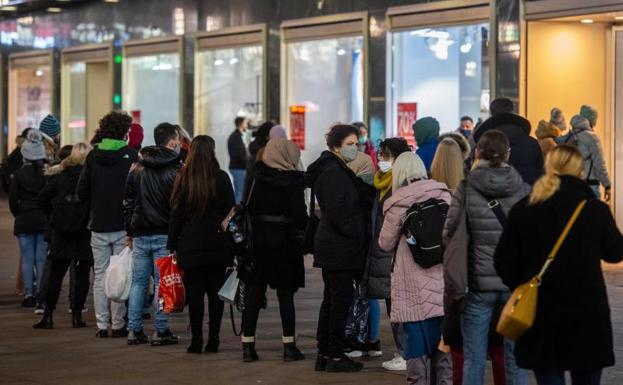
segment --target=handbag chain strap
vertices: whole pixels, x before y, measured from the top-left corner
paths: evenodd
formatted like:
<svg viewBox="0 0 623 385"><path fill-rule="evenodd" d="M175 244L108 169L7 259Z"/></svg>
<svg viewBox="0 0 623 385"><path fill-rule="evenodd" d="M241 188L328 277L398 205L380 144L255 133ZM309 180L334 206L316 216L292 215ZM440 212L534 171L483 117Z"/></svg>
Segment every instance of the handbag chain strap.
<svg viewBox="0 0 623 385"><path fill-rule="evenodd" d="M549 268L554 259L567 236L585 205L587 201L583 200L577 206L558 239L553 248L548 256L546 261L542 267L540 271L534 278L537 285L540 285L542 278Z"/></svg>

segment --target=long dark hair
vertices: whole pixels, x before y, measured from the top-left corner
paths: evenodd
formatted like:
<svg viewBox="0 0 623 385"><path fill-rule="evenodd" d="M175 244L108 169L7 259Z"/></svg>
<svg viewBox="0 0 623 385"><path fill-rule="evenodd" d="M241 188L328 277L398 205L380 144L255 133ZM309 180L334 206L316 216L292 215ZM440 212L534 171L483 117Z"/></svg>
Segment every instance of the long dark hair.
<svg viewBox="0 0 623 385"><path fill-rule="evenodd" d="M214 149L209 137L205 135L199 135L192 140L187 158L185 164L180 171L176 179L172 194L171 201L173 208L177 207L184 201L188 217L200 217L206 212L216 194L216 175L220 168L215 155Z"/></svg>

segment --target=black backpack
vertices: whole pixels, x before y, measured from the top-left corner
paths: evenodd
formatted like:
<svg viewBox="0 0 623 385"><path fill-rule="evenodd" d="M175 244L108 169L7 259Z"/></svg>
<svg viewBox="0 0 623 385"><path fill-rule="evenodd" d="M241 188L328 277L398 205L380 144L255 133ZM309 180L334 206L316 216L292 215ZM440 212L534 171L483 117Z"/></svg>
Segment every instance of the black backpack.
<svg viewBox="0 0 623 385"><path fill-rule="evenodd" d="M445 201L438 199L432 198L422 202L413 204L407 211L405 220L403 221L402 233L406 238L413 258L416 263L423 268L429 268L442 263L444 250L442 242L442 234L449 207Z"/></svg>
<svg viewBox="0 0 623 385"><path fill-rule="evenodd" d="M52 228L60 234L65 235L79 235L88 231L87 228L89 222L90 212L89 204L85 202L80 201L76 193L76 183L69 183L59 196L55 202L51 217L50 224Z"/></svg>

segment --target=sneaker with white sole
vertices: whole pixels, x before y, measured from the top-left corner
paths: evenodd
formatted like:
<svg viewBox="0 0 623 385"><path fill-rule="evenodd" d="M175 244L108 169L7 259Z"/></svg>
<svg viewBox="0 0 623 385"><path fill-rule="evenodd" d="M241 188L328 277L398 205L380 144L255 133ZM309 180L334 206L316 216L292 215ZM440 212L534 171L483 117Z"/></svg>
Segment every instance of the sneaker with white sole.
<svg viewBox="0 0 623 385"><path fill-rule="evenodd" d="M406 371L406 360L399 355L395 354L393 359L389 361L383 362L382 366L383 366L384 369L391 371Z"/></svg>
<svg viewBox="0 0 623 385"><path fill-rule="evenodd" d="M39 315L45 314L44 313L44 306L40 303L38 303L35 308L34 313L34 314Z"/></svg>
<svg viewBox="0 0 623 385"><path fill-rule="evenodd" d="M344 354L351 359L354 358L360 358L363 356L363 352L359 350L353 350Z"/></svg>

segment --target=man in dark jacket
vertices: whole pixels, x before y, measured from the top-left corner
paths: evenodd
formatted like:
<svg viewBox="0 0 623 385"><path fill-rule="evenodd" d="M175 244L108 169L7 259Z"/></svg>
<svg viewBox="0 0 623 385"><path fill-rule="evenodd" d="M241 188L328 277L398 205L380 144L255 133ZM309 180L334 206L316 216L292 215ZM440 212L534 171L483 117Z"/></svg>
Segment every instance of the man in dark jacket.
<svg viewBox="0 0 623 385"><path fill-rule="evenodd" d="M104 292L103 284L105 273L110 261L110 257L120 253L126 245L126 236L122 203L125 191L125 184L130 167L138 158L136 151L128 147L126 140L132 119L129 115L119 112L111 112L100 119L98 131L102 140L88 155L77 186L77 193L80 200L90 202L90 213L89 228L92 232L91 237L91 245L93 253L95 278L93 288L97 327L96 337L108 337L108 324L112 317L112 337L127 337L124 318L127 309L123 303L111 302L109 311L107 298Z"/></svg>
<svg viewBox="0 0 623 385"><path fill-rule="evenodd" d="M176 177L182 165L180 158L180 139L177 128L169 123L161 123L154 130L154 138L156 145L143 148L140 153L139 162L127 178L125 197L123 204L129 243L133 245L133 277L128 306L128 321L129 325L128 345L147 343L148 339L143 331L142 311L148 289L150 276L154 275L154 295L158 299L159 271L155 260L169 255L166 247L170 212L170 197ZM160 310L155 304L155 332L151 340L152 345L178 344L178 338L167 328L168 316Z"/></svg>
<svg viewBox="0 0 623 385"><path fill-rule="evenodd" d="M509 139L511 151L509 162L519 173L525 182L532 185L544 174L544 165L543 156L537 140L530 136L531 129L531 125L529 121L513 112L513 102L506 98L499 98L492 101L490 108L492 116L481 124L474 133L474 140L476 144L484 133L490 130L495 129L503 132Z"/></svg>
<svg viewBox="0 0 623 385"><path fill-rule="evenodd" d="M243 198L244 185L246 176L246 171L248 164L248 156L243 137L247 129L247 119L243 117L237 117L234 122L236 127L233 133L229 136L228 143L228 151L230 159L229 168L230 173L233 177L236 203L240 203Z"/></svg>

